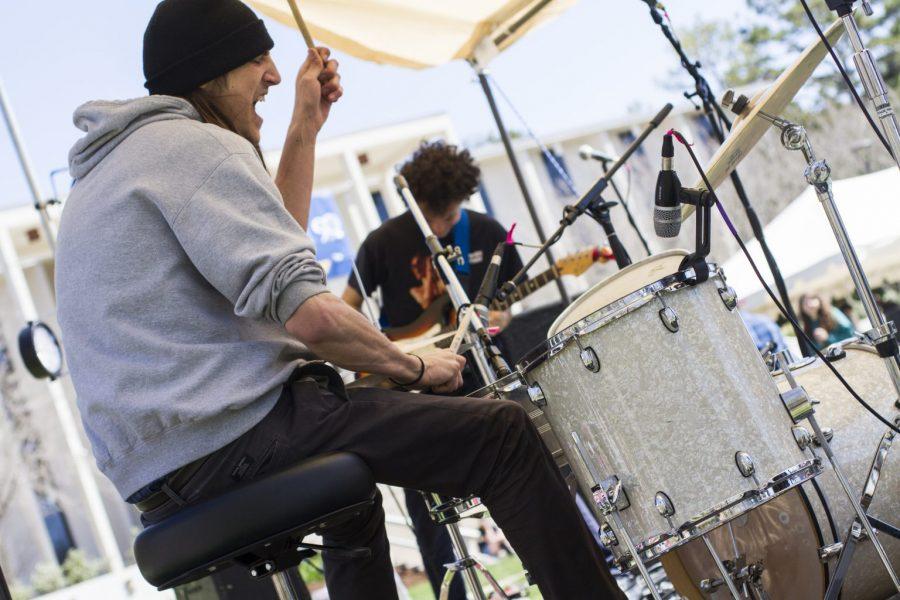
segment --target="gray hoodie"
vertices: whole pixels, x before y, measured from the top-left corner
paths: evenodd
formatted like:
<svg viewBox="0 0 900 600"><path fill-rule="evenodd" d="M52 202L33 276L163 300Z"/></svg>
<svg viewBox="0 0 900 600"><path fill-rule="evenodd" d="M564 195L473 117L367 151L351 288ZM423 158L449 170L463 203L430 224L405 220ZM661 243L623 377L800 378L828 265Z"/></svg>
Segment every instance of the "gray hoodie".
<svg viewBox="0 0 900 600"><path fill-rule="evenodd" d="M59 230L56 281L59 323L80 411L99 468L111 479L124 499L160 476L227 445L260 421L276 403L283 383L300 361L301 344L288 335L282 325L307 298L326 291L324 271L316 261L314 243L284 208L282 198L251 144L240 136L202 121L189 103L174 97L153 96L130 101L86 103L75 112L75 125L86 133L70 151L70 171L76 182L63 212Z"/></svg>

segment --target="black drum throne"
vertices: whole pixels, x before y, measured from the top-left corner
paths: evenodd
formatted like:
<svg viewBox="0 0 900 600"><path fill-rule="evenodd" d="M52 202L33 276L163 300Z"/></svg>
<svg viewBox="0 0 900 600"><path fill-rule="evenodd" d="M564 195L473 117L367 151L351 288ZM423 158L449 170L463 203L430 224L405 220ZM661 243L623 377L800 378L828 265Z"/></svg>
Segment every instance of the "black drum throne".
<svg viewBox="0 0 900 600"><path fill-rule="evenodd" d="M145 579L161 591L191 582L228 568L244 568L253 579L272 577L279 599L295 600L298 596L286 572L319 550L347 558L369 557L370 550L362 548L334 548L304 543L304 538L352 518L371 506L375 497L375 481L367 465L358 456L347 453L337 453L309 459L280 472L250 482L209 500L185 508L171 517L142 531L135 540L134 551L138 566Z"/></svg>

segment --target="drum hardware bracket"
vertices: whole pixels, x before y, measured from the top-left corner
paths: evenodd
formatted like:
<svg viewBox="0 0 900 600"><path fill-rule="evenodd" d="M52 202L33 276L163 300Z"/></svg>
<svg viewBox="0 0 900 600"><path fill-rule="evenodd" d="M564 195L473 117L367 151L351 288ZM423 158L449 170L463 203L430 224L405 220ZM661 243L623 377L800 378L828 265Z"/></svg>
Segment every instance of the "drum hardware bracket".
<svg viewBox="0 0 900 600"><path fill-rule="evenodd" d="M601 369L601 362L596 352L592 346L583 346L580 339L580 336L576 334L573 337L579 349L580 358L582 363L585 368L594 373L598 373Z"/></svg>
<svg viewBox="0 0 900 600"><path fill-rule="evenodd" d="M477 569L487 580L493 591L492 598L496 598L499 600L509 600L509 597L491 573L486 569L476 560L470 556L467 556L452 563L445 564L446 571L441 584L439 600L446 600L449 596L449 592L452 581L457 572L465 573L472 569Z"/></svg>
<svg viewBox="0 0 900 600"><path fill-rule="evenodd" d="M827 545L819 548L819 557L822 562L826 562L832 558L840 554L844 546L843 542L838 542L833 544Z"/></svg>
<svg viewBox="0 0 900 600"><path fill-rule="evenodd" d="M527 386L526 390L530 401L537 407L543 409L547 404L546 398L539 383L535 382L535 383Z"/></svg>
<svg viewBox="0 0 900 600"><path fill-rule="evenodd" d="M821 447L832 466L833 474L838 480L852 506L857 516L857 521L861 524L872 543L879 557L895 588L900 592L900 581L882 544L875 535L873 527L866 513L866 509L871 501L871 497L867 500L864 495L861 501L854 495L849 483L840 467L828 441L815 416L811 403L808 406L808 410L794 411L801 405L788 403L786 397L798 398L798 393L790 394L800 389L799 395L809 400L803 388L799 385L788 367L782 372L792 389L781 395L789 414L796 424L794 416L797 412L802 412L812 428ZM835 573L826 593L825 600L835 600L840 592L845 574L836 569ZM870 479L873 471L880 471L879 456L883 456L882 449L885 442L883 438L870 471ZM841 554L847 554L851 539L849 535ZM787 356L779 352L779 359L787 363ZM839 565L843 562L843 555ZM854 550L849 550L851 555ZM849 560L846 567L849 568Z"/></svg>
<svg viewBox="0 0 900 600"><path fill-rule="evenodd" d="M744 587L746 594L746 584L750 584L760 592L761 585L759 581L764 570L762 560L746 566L742 564L746 559L743 555L734 561L730 560L723 561L724 566L735 583L740 584ZM700 581L699 587L702 592L707 593L713 593L725 584L724 580L720 578L707 578ZM753 598L748 593L747 598Z"/></svg>

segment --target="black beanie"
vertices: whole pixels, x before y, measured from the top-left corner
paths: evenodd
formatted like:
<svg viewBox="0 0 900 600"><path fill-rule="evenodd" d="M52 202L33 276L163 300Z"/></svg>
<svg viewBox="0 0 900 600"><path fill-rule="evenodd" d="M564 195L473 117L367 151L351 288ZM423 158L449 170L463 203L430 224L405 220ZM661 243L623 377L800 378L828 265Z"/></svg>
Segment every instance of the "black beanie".
<svg viewBox="0 0 900 600"><path fill-rule="evenodd" d="M275 45L262 22L248 7L238 0L164 0L157 6L144 34L143 49L143 69L146 80L145 85L150 94L162 94L177 95L186 93L240 66L271 49Z"/></svg>

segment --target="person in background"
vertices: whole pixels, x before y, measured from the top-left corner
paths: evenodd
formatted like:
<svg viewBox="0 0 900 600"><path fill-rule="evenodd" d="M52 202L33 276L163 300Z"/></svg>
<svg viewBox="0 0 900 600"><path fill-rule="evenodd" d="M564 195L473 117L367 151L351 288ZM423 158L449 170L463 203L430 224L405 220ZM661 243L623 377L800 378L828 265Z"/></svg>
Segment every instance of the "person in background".
<svg viewBox="0 0 900 600"><path fill-rule="evenodd" d="M848 338L853 337L855 333L852 323L846 315L820 296L805 294L800 297L799 305L801 321L805 332L811 338L818 349L822 348Z"/></svg>
<svg viewBox="0 0 900 600"><path fill-rule="evenodd" d="M787 345L780 328L775 321L763 314L749 312L740 308L739 313L753 340L758 350L774 354L787 349Z"/></svg>

